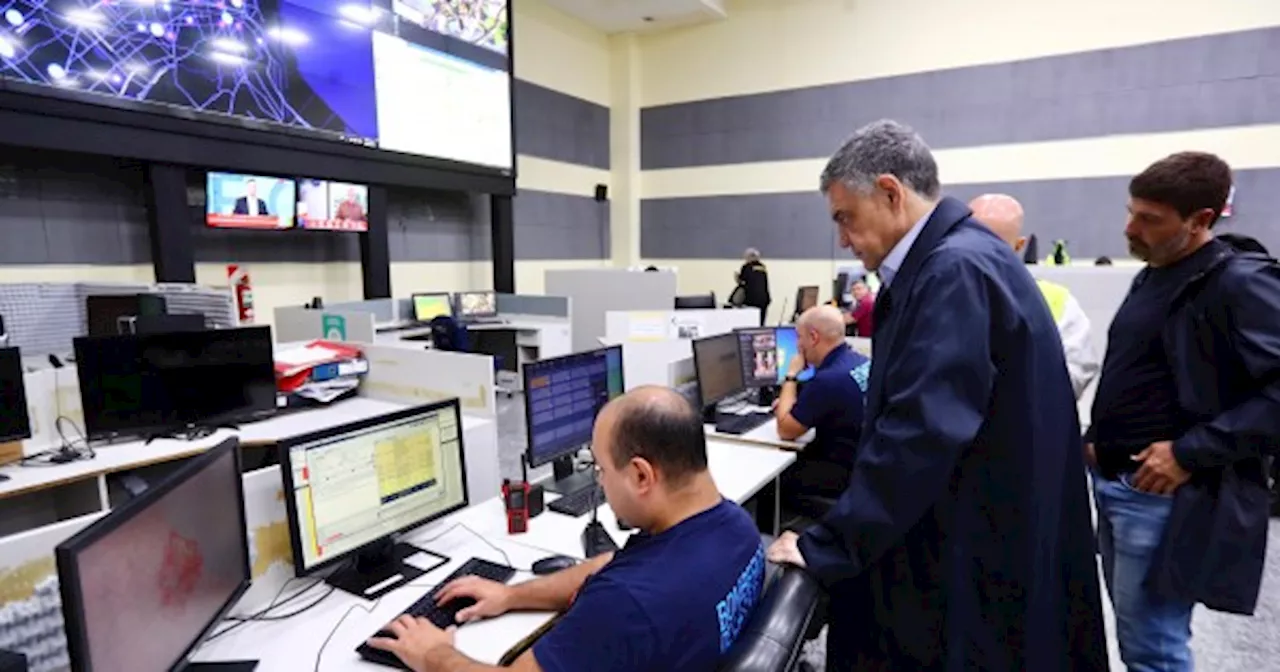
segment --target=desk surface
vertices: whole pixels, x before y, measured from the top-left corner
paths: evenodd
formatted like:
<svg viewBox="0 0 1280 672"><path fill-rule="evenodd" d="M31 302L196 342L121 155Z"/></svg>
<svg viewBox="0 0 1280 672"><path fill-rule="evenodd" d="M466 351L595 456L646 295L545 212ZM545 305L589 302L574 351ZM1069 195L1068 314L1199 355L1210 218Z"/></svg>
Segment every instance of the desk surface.
<svg viewBox="0 0 1280 672"><path fill-rule="evenodd" d="M198 661L259 659L259 672L310 670L383 670L387 669L361 660L353 649L431 589L468 558L477 557L526 570L546 553L505 539L481 539L449 517L427 527L405 541L450 557L448 564L373 602L337 590L304 614L280 621L252 623L204 645L193 658ZM481 663L496 664L503 655L549 621L555 615L547 612L516 613L459 627L456 637L457 649ZM306 595L276 611L284 614L323 595L328 586L312 587ZM521 570L512 581L516 583L532 579L533 574ZM306 581L295 582L300 588ZM327 646L324 641L332 633Z"/></svg>
<svg viewBox="0 0 1280 672"><path fill-rule="evenodd" d="M744 443L793 451L800 451L814 439L816 433L811 429L803 435L792 441L781 439L778 435L776 418L772 418L753 430L740 435L726 434L715 431L715 424L705 424L705 430L709 439L731 442Z"/></svg>
<svg viewBox="0 0 1280 672"><path fill-rule="evenodd" d="M14 464L0 468L0 472L10 477L8 481L0 482L0 499L96 477L102 475L185 458L199 454L228 438L238 436L245 445L264 445L289 437L336 426L405 408L403 404L358 397L334 403L329 406L293 412L245 425L239 431L221 430L206 438L190 441L171 439L159 439L148 444L140 439L95 448L96 455L93 459L77 461L62 465L22 466ZM493 421L463 414L464 431Z"/></svg>

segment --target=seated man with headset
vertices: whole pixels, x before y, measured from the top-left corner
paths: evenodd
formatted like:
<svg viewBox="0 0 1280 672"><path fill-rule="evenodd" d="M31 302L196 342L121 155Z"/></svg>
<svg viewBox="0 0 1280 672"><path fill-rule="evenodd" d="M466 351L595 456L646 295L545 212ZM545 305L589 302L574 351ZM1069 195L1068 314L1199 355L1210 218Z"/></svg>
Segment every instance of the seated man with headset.
<svg viewBox="0 0 1280 672"><path fill-rule="evenodd" d="M457 615L462 623L517 610L568 610L561 620L508 668L519 671L573 672L594 670L696 672L712 670L737 637L763 592L765 561L757 526L743 509L722 497L707 468L706 441L700 413L674 390L642 386L607 404L597 418L591 447L606 498L618 516L640 529L619 552L598 556L556 574L510 586L475 577L464 577L444 587L438 597L442 605L460 597L477 601ZM426 620L403 615L385 629L395 638L374 638L369 644L395 654L415 672L497 670L469 659L454 648L452 631L442 631Z"/></svg>
<svg viewBox="0 0 1280 672"><path fill-rule="evenodd" d="M865 395L870 372L870 360L846 345L844 316L835 306L824 305L811 308L801 315L796 325L798 352L793 358L774 410L779 438L793 441L811 429L815 429L815 438L798 456L796 463L781 476L782 497L785 503L793 504L800 495L817 495L834 499L842 494L847 484L861 435ZM814 375L800 391L797 377L807 364L815 367Z"/></svg>

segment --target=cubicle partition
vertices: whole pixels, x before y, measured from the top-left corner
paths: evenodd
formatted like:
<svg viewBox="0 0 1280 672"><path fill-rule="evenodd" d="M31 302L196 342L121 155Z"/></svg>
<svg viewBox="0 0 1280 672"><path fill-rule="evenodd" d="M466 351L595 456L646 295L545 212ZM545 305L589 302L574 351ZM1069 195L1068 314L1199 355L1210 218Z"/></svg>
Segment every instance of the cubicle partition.
<svg viewBox="0 0 1280 672"><path fill-rule="evenodd" d="M276 343L290 343L310 341L319 339L358 343L373 343L375 339L375 313L358 310L310 309L298 307L283 307L274 309L273 336Z"/></svg>
<svg viewBox="0 0 1280 672"><path fill-rule="evenodd" d="M702 338L728 332L740 328L759 326L760 313L758 308L737 309L677 310L652 311L607 311L604 338L611 342L630 342L675 339L689 339Z"/></svg>
<svg viewBox="0 0 1280 672"><path fill-rule="evenodd" d="M604 268L600 269L571 269L549 270L545 271L545 288L549 295L568 297L572 307L572 348L575 353L597 348L598 339L606 335L606 313L610 311L670 311L673 307L677 289L677 278L674 272L649 272Z"/></svg>

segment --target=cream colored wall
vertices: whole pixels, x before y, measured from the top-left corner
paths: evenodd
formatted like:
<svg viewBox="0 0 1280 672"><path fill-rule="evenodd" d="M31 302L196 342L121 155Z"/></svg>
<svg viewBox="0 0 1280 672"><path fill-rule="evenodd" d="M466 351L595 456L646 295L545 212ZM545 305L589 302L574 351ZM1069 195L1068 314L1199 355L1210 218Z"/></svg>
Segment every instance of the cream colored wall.
<svg viewBox="0 0 1280 672"><path fill-rule="evenodd" d="M60 283L83 282L124 283L154 283L154 272L152 264L138 264L136 265L8 265L0 266L0 283L28 283L39 282Z"/></svg>

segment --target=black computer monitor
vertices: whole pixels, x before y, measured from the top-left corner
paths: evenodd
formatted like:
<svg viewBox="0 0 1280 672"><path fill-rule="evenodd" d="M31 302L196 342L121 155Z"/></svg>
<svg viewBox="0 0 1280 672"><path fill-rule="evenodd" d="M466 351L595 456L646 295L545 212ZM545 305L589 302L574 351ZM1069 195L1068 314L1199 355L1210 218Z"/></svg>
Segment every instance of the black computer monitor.
<svg viewBox="0 0 1280 672"><path fill-rule="evenodd" d="M692 341L692 346L694 357L695 370L698 380L701 406L705 409L745 389L739 350L738 336L731 332Z"/></svg>
<svg viewBox="0 0 1280 672"><path fill-rule="evenodd" d="M710 293L702 295L677 296L674 300L674 309L679 310L704 309L716 309L715 293Z"/></svg>
<svg viewBox="0 0 1280 672"><path fill-rule="evenodd" d="M94 295L86 297L87 334L91 336L103 336L127 333L128 329L123 329L120 323L122 318L131 318L144 315L149 316L162 315L166 313L166 300L162 295L150 294L124 294L122 295Z"/></svg>
<svg viewBox="0 0 1280 672"><path fill-rule="evenodd" d="M594 484L594 476L588 471L575 474L573 458L581 449L589 447L596 416L607 402L623 394L625 387L621 346L616 345L591 351L547 359L523 365L523 383L528 440L527 459L530 468L553 463L553 482L547 485L548 490L562 494L575 491Z"/></svg>
<svg viewBox="0 0 1280 672"><path fill-rule="evenodd" d="M250 586L251 576L238 441L233 438L192 459L167 478L117 508L57 547L55 553L71 668L77 672L105 672L115 670L185 670L189 654ZM254 664L246 661L225 669L252 670Z"/></svg>
<svg viewBox="0 0 1280 672"><path fill-rule="evenodd" d="M414 322L429 322L438 316L453 316L453 307L450 293L414 293L411 298L414 314Z"/></svg>
<svg viewBox="0 0 1280 672"><path fill-rule="evenodd" d="M798 315L809 309L814 307L818 304L819 294L819 286L802 286L797 289L796 306L796 314Z"/></svg>
<svg viewBox="0 0 1280 672"><path fill-rule="evenodd" d="M489 318L496 317L498 313L496 301L496 293L492 291L475 291L473 292L458 292L457 300L458 317L462 319Z"/></svg>
<svg viewBox="0 0 1280 672"><path fill-rule="evenodd" d="M301 577L342 562L342 567L324 579L333 586L362 598L373 599L423 575L427 570L402 562L419 552L437 556L439 566L448 559L401 542L395 536L468 506L468 497L460 405L454 398L322 430L279 442L279 453L295 570Z"/></svg>
<svg viewBox="0 0 1280 672"><path fill-rule="evenodd" d="M19 347L2 347L0 351L0 442L8 442L31 438L31 427L25 391L24 375Z"/></svg>
<svg viewBox="0 0 1280 672"><path fill-rule="evenodd" d="M220 424L244 421L273 412L276 408L276 386L270 327L247 327L235 329L75 338L73 342L86 432L90 440L126 435L159 435L179 431L203 431Z"/></svg>
<svg viewBox="0 0 1280 672"><path fill-rule="evenodd" d="M779 346L776 329L771 327L737 329L735 333L738 339L739 356L744 386L750 388L764 388L779 385L781 372L785 372L788 363L780 360L782 355Z"/></svg>
<svg viewBox="0 0 1280 672"><path fill-rule="evenodd" d="M202 331L207 329L205 314L194 313L196 314L172 314L149 316L139 316L131 321L132 331L127 333L148 334Z"/></svg>

